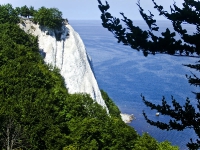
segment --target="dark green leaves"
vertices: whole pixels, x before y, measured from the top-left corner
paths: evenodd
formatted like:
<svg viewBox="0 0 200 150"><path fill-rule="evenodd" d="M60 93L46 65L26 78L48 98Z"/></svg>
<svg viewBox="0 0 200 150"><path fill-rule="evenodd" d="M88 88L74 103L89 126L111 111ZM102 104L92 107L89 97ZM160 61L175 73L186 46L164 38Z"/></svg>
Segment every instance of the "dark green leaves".
<svg viewBox="0 0 200 150"><path fill-rule="evenodd" d="M62 12L61 12L56 8L49 8L41 7L34 15L34 21L38 23L42 26L44 26L54 29L60 29L62 25Z"/></svg>
<svg viewBox="0 0 200 150"><path fill-rule="evenodd" d="M19 22L19 20L17 12L16 13L15 9L13 9L11 4L7 4L5 5L0 5L0 24L7 23L11 23L15 24Z"/></svg>

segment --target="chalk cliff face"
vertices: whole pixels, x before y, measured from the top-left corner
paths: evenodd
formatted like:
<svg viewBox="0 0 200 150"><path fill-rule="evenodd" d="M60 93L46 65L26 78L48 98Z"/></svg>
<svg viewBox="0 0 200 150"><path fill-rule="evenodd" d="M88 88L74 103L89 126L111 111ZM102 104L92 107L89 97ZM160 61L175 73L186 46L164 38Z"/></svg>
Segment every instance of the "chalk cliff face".
<svg viewBox="0 0 200 150"><path fill-rule="evenodd" d="M41 55L43 56L46 63L50 64L59 68L61 74L65 80L66 87L69 93L87 93L108 111L107 107L102 97L96 80L93 72L91 68L91 61L86 51L84 44L79 35L69 24L63 25L62 30L60 31L52 30L44 27L40 28L38 24L35 24L29 20L25 20L19 25L25 32L30 33L38 37L38 41Z"/></svg>

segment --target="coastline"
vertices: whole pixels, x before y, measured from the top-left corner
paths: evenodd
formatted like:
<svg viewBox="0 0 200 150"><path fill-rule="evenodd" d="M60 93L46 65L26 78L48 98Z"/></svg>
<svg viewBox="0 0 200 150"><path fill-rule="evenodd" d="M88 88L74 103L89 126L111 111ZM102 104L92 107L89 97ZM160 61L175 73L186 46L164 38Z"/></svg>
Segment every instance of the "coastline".
<svg viewBox="0 0 200 150"><path fill-rule="evenodd" d="M125 123L131 123L133 119L134 121L135 118L133 114L129 115L131 114L129 114L122 113L120 114L122 119Z"/></svg>

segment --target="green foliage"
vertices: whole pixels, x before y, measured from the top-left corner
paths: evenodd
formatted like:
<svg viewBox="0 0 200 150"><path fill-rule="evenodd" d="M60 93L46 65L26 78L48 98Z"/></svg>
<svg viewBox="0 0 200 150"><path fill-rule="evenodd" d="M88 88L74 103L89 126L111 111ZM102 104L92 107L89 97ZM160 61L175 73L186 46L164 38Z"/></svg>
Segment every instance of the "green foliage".
<svg viewBox="0 0 200 150"><path fill-rule="evenodd" d="M33 6L30 6L29 9L29 16L34 16L34 13L36 13L36 11Z"/></svg>
<svg viewBox="0 0 200 150"><path fill-rule="evenodd" d="M136 143L134 149L137 150L157 150L158 148L158 144L156 140L154 138L150 137L150 135L146 133L144 133L139 139Z"/></svg>
<svg viewBox="0 0 200 150"><path fill-rule="evenodd" d="M66 127L66 122L65 117L60 115L61 112L58 110L63 110L64 105L67 94L63 80L55 68L51 73L49 70L50 68L44 64L42 59L38 52L37 39L23 32L17 25L3 24L0 27L0 40L1 44L0 51L1 60L0 67L1 72L0 73L0 105L2 109L3 124L1 131L5 130L9 124L6 118L10 118L15 121L14 128L19 125L22 129L18 140L22 140L26 148L35 149L61 149L66 141L66 132L63 127ZM3 134L0 141L5 141Z"/></svg>
<svg viewBox="0 0 200 150"><path fill-rule="evenodd" d="M28 17L29 15L29 8L25 5L26 6L22 6L20 11L20 15L24 17Z"/></svg>
<svg viewBox="0 0 200 150"><path fill-rule="evenodd" d="M105 102L107 107L108 107L109 112L111 116L120 118L121 116L120 115L120 111L118 107L116 106L112 100L105 91L101 90L101 94Z"/></svg>
<svg viewBox="0 0 200 150"><path fill-rule="evenodd" d="M148 134L146 133L142 133L144 134L140 137L139 138L136 142L134 148L134 150L178 150L180 149L176 146L172 146L170 142L166 141L159 143L153 138Z"/></svg>
<svg viewBox="0 0 200 150"><path fill-rule="evenodd" d="M135 144L134 149L135 150L179 150L178 146L172 146L170 142L166 141L158 143L157 141L148 134L146 133L142 133L144 134L140 137L138 139Z"/></svg>
<svg viewBox="0 0 200 150"><path fill-rule="evenodd" d="M83 95L79 94L69 95L64 85L64 81L59 73L59 70L50 66L44 65L42 58L37 51L37 42L35 38L22 31L17 25L5 24L0 24L0 40L1 44L0 51L1 60L0 67L0 107L0 117L1 121L0 132L1 149L6 147L5 141L11 136L16 133L17 143L10 145L13 149L20 147L24 149L61 149L64 147L75 147L78 149L101 149L105 148L120 149L131 149L138 136L134 129L126 125L121 119L109 117L103 108L91 99L89 95ZM9 135L5 134L6 128L10 131ZM14 139L10 139L11 144ZM12 126L9 126L10 121Z"/></svg>
<svg viewBox="0 0 200 150"><path fill-rule="evenodd" d="M92 100L89 96L85 95L71 95L68 100L67 113L68 122L67 123L70 130L69 138L70 144L66 148L72 147L78 149L115 149L130 149L133 147L134 143L138 136L134 130L119 119L114 119L109 117L104 109ZM78 105L74 104L78 102Z"/></svg>
<svg viewBox="0 0 200 150"><path fill-rule="evenodd" d="M84 95L74 94L67 98L66 110L67 112L66 117L68 121L68 126L71 132L69 135L71 141L70 146L75 147L78 149L107 149L105 148L114 149L130 149L134 142L134 141L138 136L134 130L119 119L115 118L115 119L108 116L105 109L102 109L102 107L92 100L88 95Z"/></svg>
<svg viewBox="0 0 200 150"><path fill-rule="evenodd" d="M43 150L46 149L52 150L69 149L111 149L130 150L134 148L135 143L139 143L140 137L134 129L124 123L119 116L119 110L105 92L102 91L103 95L106 100L110 110L111 116L108 115L105 109L91 99L89 95L85 94L69 94L65 86L64 81L59 72L59 69L50 65L46 65L38 52L38 47L37 38L25 33L13 22L5 21L5 23L0 25L0 123L0 149ZM147 147L144 144L144 149Z"/></svg>
<svg viewBox="0 0 200 150"><path fill-rule="evenodd" d="M16 7L15 10L17 14L17 15L21 15L21 8L20 7Z"/></svg>
<svg viewBox="0 0 200 150"><path fill-rule="evenodd" d="M53 29L60 29L62 25L62 12L61 12L56 8L48 8L42 7L35 13L34 14L34 21L39 23L41 26L45 26Z"/></svg>
<svg viewBox="0 0 200 150"><path fill-rule="evenodd" d="M27 17L30 18L28 17L33 16L36 11L33 6L30 6L29 8L25 5L26 6L22 6L20 9L20 7L16 7L15 10L17 14L23 17Z"/></svg>
<svg viewBox="0 0 200 150"><path fill-rule="evenodd" d="M166 141L159 143L158 148L158 150L179 150L178 146L172 146L170 142Z"/></svg>
<svg viewBox="0 0 200 150"><path fill-rule="evenodd" d="M7 4L5 5L0 5L0 24L6 23L6 22L10 23L14 23L15 24L19 22L19 20L17 12L13 8L11 4Z"/></svg>

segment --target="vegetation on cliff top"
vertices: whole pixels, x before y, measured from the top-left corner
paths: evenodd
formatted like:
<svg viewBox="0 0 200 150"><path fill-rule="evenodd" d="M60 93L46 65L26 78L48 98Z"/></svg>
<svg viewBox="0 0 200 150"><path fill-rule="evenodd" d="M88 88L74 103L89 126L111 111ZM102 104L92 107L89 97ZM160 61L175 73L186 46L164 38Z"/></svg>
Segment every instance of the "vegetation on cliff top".
<svg viewBox="0 0 200 150"><path fill-rule="evenodd" d="M45 149L53 150L70 149L118 149L123 150L140 149L142 150L151 148L161 150L167 145L170 149L175 150L179 148L171 146L168 142L159 143L153 138L146 134L139 136L134 129L124 123L119 116L119 110L104 91L103 96L106 100L112 116L108 116L105 109L92 100L88 94L69 94L65 87L64 82L57 68L45 64L42 58L38 52L38 44L37 38L25 33L17 24L19 21L17 10L12 8L10 4L0 6L0 20L0 91L0 149L5 149L9 150L16 149L32 150Z"/></svg>

